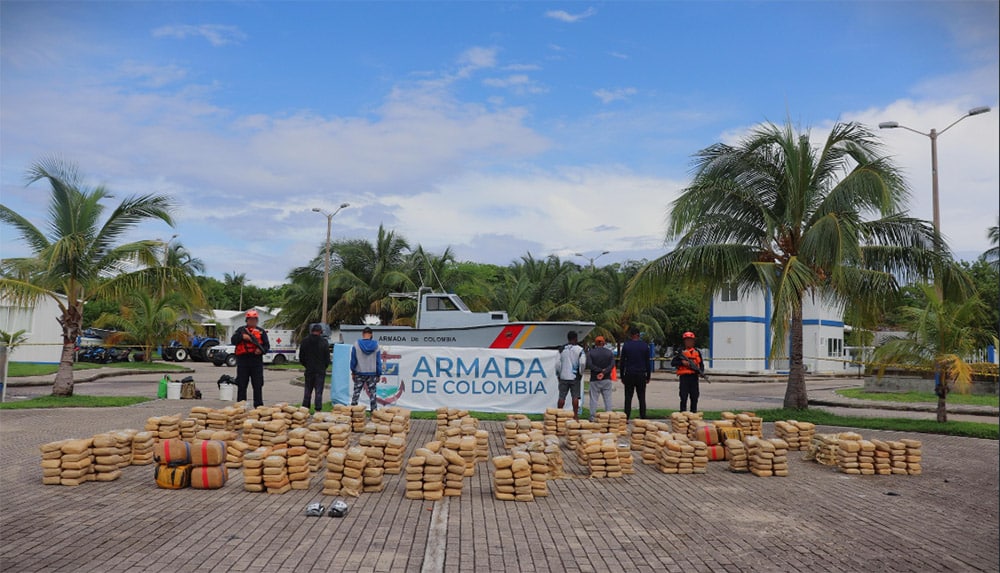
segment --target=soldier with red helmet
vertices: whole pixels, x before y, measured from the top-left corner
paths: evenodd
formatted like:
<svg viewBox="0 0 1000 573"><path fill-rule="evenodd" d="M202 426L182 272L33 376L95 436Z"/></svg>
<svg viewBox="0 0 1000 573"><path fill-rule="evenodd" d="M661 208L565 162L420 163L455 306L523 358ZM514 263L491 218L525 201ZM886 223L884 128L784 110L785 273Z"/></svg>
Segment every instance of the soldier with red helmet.
<svg viewBox="0 0 1000 573"><path fill-rule="evenodd" d="M704 363L701 353L695 346L696 335L689 331L682 334L684 348L675 354L671 362L679 377L680 412L686 410L689 397L690 398L691 412L697 412L697 407L699 395L699 376L704 375Z"/></svg>
<svg viewBox="0 0 1000 573"><path fill-rule="evenodd" d="M264 382L263 375L263 355L269 351L270 345L266 331L258 326L259 315L257 310L252 309L247 311L245 317L246 325L238 328L231 338L231 342L235 347L237 373L235 381L237 386L237 401L243 401L247 399L248 381L252 386L254 394L253 399L254 407L263 406L262 387Z"/></svg>

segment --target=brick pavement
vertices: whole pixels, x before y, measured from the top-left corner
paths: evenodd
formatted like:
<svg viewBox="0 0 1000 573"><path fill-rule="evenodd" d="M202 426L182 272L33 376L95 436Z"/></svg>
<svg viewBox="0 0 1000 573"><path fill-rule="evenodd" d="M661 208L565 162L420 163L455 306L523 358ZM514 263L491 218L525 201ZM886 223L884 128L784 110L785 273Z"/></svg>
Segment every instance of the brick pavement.
<svg viewBox="0 0 1000 573"><path fill-rule="evenodd" d="M997 571L1000 550L998 520L998 442L924 434L923 476L846 476L790 453L791 475L786 478L762 478L727 472L724 464L712 463L704 476L663 475L636 460L636 475L618 479L586 479L571 452L565 451L566 469L578 477L550 482L550 497L530 503L498 502L491 495L488 464L481 464L460 497L438 502L438 515L448 514L441 536L429 535L436 503L404 500L403 476L386 476L386 491L346 500L352 506L346 519L303 517L304 507L313 500L333 501L320 495L322 475L314 476L311 490L272 495L243 492L241 471L232 471L224 489L167 491L155 488L151 466L125 468L121 480L70 487L41 485L38 445L47 441L142 425L148 416L184 412L192 403L160 400L126 408L0 411L0 568L4 571L209 571L421 571L428 546L444 546L443 571L820 571ZM433 437L433 421L414 421L409 441L410 451ZM491 453L502 453L502 429L498 423L483 423L491 433ZM891 439L905 436L890 432L862 431L864 436ZM272 384L273 398L295 394Z"/></svg>

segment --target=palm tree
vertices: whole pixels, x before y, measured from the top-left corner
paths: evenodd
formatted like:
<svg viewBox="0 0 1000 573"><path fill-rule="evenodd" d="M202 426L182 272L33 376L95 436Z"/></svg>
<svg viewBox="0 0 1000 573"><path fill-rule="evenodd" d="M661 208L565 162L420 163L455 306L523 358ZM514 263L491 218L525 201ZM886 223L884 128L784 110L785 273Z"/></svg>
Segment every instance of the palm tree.
<svg viewBox="0 0 1000 573"><path fill-rule="evenodd" d="M672 205L667 230L668 239L678 238L675 249L645 266L633 282L640 295L653 296L667 277L679 277L715 292L724 284L734 283L742 294L761 291L774 299L772 357L781 356L790 337L790 365L784 407L805 409L808 405L803 364L802 299L816 295L839 305L849 300L867 309L874 309L898 288L898 281L928 274L949 255L930 223L904 215L908 189L891 160L880 154L881 146L870 130L856 123L837 123L819 149L811 144L808 132L796 133L791 126L762 125L736 146L719 143L697 152L694 181Z"/></svg>
<svg viewBox="0 0 1000 573"><path fill-rule="evenodd" d="M150 194L126 197L101 223L106 208L101 202L113 197L105 187L86 188L76 167L56 160L42 160L28 171L28 185L44 179L52 186L45 232L27 219L5 206L0 204L0 221L14 227L29 247L34 257L3 260L0 287L5 295L21 304L30 305L42 297L53 298L61 311L58 320L62 328L63 348L53 387L53 395L70 396L73 392L73 356L75 341L82 331L82 309L86 301L98 297L113 298L138 289L156 289L159 283L151 282L148 274L141 271L124 272L138 264L150 265L155 262L160 242L147 240L119 244L140 222L156 218L172 226L173 201L167 196ZM192 279L175 276L182 286ZM168 269L163 274L174 276Z"/></svg>
<svg viewBox="0 0 1000 573"><path fill-rule="evenodd" d="M943 299L939 289L929 284L921 284L920 289L926 304L901 308L902 326L908 333L905 337L892 337L875 349L874 360L881 377L886 369L900 366L935 373L935 392L938 396L937 409L937 422L947 422L946 399L952 389L965 394L970 387L974 371L967 358L990 343L996 344L996 340L983 329L974 326L985 310L982 302L977 296L969 297L959 302Z"/></svg>
<svg viewBox="0 0 1000 573"><path fill-rule="evenodd" d="M409 243L402 237L380 225L375 244L362 240L350 240L332 244L331 250L340 259L331 272L330 287L340 297L330 308L329 322L360 323L367 314L378 315L383 324L402 324L416 311L411 302L389 297L391 292L414 291L417 287L407 272L404 251L409 250Z"/></svg>
<svg viewBox="0 0 1000 573"><path fill-rule="evenodd" d="M611 343L616 343L624 340L624 335L630 326L636 326L652 340L666 341L665 329L672 325L669 316L659 307L647 301L636 300L628 288L629 276L615 267L607 266L595 271L597 287L601 296L597 301L593 315L596 326L591 336L601 335Z"/></svg>
<svg viewBox="0 0 1000 573"><path fill-rule="evenodd" d="M173 292L164 297L155 296L144 290L137 290L125 296L119 313L104 313L94 324L99 327L110 327L119 331L106 338L107 344L116 345L124 342L142 345L146 362L151 362L153 349L166 343L171 340L177 340L187 344L191 332L199 327L191 318L184 318L181 311L186 307L185 297L180 293Z"/></svg>
<svg viewBox="0 0 1000 573"><path fill-rule="evenodd" d="M981 255L981 259L991 264L996 269L1000 270L1000 226L991 226L988 231L988 237L991 247Z"/></svg>

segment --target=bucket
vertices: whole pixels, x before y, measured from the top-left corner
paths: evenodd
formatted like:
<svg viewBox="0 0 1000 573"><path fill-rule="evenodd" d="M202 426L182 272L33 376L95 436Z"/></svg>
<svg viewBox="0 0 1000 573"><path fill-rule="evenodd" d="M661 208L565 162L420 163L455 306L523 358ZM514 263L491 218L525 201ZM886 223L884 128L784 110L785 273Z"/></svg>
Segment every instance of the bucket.
<svg viewBox="0 0 1000 573"><path fill-rule="evenodd" d="M167 399L179 400L181 397L181 391L182 383L178 382L168 382L167 387Z"/></svg>
<svg viewBox="0 0 1000 573"><path fill-rule="evenodd" d="M231 384L219 384L219 399L223 401L234 401L234 396L235 386Z"/></svg>

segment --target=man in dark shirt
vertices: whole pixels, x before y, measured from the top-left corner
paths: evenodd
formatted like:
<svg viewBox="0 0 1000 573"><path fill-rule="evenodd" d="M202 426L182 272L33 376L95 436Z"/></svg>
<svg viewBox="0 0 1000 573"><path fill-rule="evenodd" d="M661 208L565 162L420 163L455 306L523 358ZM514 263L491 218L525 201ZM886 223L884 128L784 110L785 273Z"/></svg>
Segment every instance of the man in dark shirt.
<svg viewBox="0 0 1000 573"><path fill-rule="evenodd" d="M649 382L651 374L649 366L649 348L647 344L640 340L640 331L634 326L629 329L630 339L624 343L620 351L621 375L625 390L625 413L630 419L633 394L637 395L639 406L639 418L646 419L646 405L645 394L646 386Z"/></svg>
<svg viewBox="0 0 1000 573"><path fill-rule="evenodd" d="M323 329L321 324L316 323L311 326L310 333L301 343L299 349L299 361L305 368L305 385L302 406L308 408L310 404L311 395L314 394L315 412L322 411L324 383L326 376L326 371L331 362L330 347L326 340L322 335Z"/></svg>

